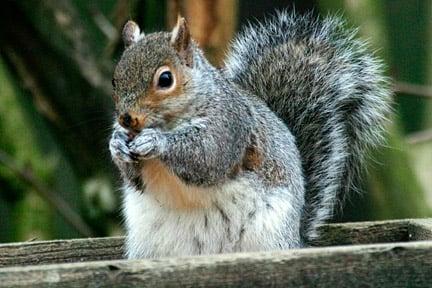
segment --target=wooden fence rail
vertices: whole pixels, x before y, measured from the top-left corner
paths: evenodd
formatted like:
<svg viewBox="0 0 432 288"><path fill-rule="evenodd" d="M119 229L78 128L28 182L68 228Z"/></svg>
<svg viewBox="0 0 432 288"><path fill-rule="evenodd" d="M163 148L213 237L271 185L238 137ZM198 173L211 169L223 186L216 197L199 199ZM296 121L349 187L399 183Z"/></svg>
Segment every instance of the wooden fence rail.
<svg viewBox="0 0 432 288"><path fill-rule="evenodd" d="M228 286L243 287L255 286L260 287L390 287L432 287L432 227L432 219L418 219L397 221L332 224L322 226L323 238L317 245L333 246L342 244L347 246L313 248L261 253L245 253L147 260L121 260L123 237L99 238L19 243L0 245L0 287L129 287L134 285L138 287L153 287L157 286L172 287L186 286L203 287L224 287Z"/></svg>

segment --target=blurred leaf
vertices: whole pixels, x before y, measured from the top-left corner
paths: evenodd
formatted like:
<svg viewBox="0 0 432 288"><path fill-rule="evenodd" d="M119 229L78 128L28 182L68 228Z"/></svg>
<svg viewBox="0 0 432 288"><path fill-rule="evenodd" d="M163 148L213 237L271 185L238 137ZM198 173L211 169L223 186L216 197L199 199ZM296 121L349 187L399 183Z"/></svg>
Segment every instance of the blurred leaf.
<svg viewBox="0 0 432 288"><path fill-rule="evenodd" d="M79 197L80 186L70 166L62 155L56 142L43 120L37 112L31 102L31 98L20 90L7 72L4 63L0 60L0 79L2 84L2 88L0 100L0 130L2 136L0 140L0 147L13 156L16 161L23 167L27 165L31 166L37 177L50 184L61 196L66 198L70 204L79 207ZM56 233L65 237L76 237L78 234L67 224L59 217L51 218L49 213L42 213L28 202L24 199L17 209L40 217L42 222L59 222L53 230L53 234L47 231L46 237L53 237ZM17 182L15 175L11 174L4 166L0 166L0 177L7 182ZM25 198L28 199L28 193L32 193L29 189L27 185L20 184L18 187L26 192ZM20 230L21 233L16 237L21 240L26 240L22 238L32 232ZM0 187L1 194L12 193L19 193L21 190L11 191L5 191ZM45 217L50 217L50 219L42 220ZM14 212L16 216L21 214ZM17 221L21 221L18 216Z"/></svg>

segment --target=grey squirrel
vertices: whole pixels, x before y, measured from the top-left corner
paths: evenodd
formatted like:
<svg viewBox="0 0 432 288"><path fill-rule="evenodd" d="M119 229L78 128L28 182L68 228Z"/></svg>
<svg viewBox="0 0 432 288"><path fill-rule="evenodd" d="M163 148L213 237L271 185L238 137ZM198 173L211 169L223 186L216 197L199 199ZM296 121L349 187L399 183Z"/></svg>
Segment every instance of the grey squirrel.
<svg viewBox="0 0 432 288"><path fill-rule="evenodd" d="M357 175L367 148L379 144L389 110L390 92L386 78L382 74L382 63L369 53L365 42L355 38L355 33L336 17L317 19L309 14L303 15L287 12L279 12L263 23L251 24L235 39L223 67L219 69L212 66L192 39L185 18L180 18L172 32L161 32L144 35L136 24L130 20L125 26L122 35L126 48L115 69L113 80L113 96L116 106L116 118L109 149L123 179L124 204L123 209L127 233L126 252L128 258L139 258L285 249L304 247L318 237L317 226L330 218L338 199L348 191Z"/></svg>

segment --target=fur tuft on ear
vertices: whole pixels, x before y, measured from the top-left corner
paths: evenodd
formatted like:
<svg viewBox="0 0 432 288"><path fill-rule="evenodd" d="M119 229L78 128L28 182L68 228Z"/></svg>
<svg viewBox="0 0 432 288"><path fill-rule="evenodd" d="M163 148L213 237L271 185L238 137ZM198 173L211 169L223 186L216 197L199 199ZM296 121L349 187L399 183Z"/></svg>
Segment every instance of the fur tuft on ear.
<svg viewBox="0 0 432 288"><path fill-rule="evenodd" d="M193 53L191 45L192 45L191 41L192 42L189 29L186 22L185 18L178 16L177 23L172 32L171 40L171 44L178 53L183 62L188 66L192 67L193 61Z"/></svg>
<svg viewBox="0 0 432 288"><path fill-rule="evenodd" d="M143 37L144 37L144 33L140 34L140 29L138 25L133 21L129 20L125 25L122 32L122 37L125 47L129 47L131 45L135 43Z"/></svg>

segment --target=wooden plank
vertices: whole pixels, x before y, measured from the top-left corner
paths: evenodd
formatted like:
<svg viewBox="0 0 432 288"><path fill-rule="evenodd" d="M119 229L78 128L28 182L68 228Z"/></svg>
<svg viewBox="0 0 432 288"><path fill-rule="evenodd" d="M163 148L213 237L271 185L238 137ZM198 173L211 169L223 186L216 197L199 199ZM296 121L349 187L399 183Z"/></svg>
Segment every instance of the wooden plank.
<svg viewBox="0 0 432 288"><path fill-rule="evenodd" d="M0 267L11 266L44 264L89 261L102 260L121 259L123 254L123 237L111 237L107 238L98 238L78 239L66 240L44 241L18 243L6 244L0 245Z"/></svg>
<svg viewBox="0 0 432 288"><path fill-rule="evenodd" d="M320 229L321 237L314 244L314 246L329 246L342 245L365 244L379 243L402 242L410 240L417 240L413 237L410 239L409 236L408 229L411 223L410 220L392 220L390 221L358 222L323 225Z"/></svg>
<svg viewBox="0 0 432 288"><path fill-rule="evenodd" d="M65 240L30 242L7 244L0 245L0 267L44 264L65 263L89 261L121 259L123 254L122 244L125 238L121 237L107 237L105 238L96 238ZM324 225L321 229L322 235L321 239L315 243L315 246L326 246L379 243L400 242L422 240L432 240L432 219L417 219L413 220L402 220L371 222L362 222Z"/></svg>
<svg viewBox="0 0 432 288"><path fill-rule="evenodd" d="M432 220L431 218L428 218L424 219L416 219L408 220L410 224L409 227L408 232L408 236L410 241L417 240L432 240Z"/></svg>
<svg viewBox="0 0 432 288"><path fill-rule="evenodd" d="M432 218L426 218L424 219L414 219L392 220L382 221L362 222L344 223L323 225L320 229L322 237L316 241L315 246L326 246L345 245L362 244L383 243L400 242L424 240L432 240Z"/></svg>
<svg viewBox="0 0 432 288"><path fill-rule="evenodd" d="M118 260L78 263L0 268L0 287L106 287L160 287L224 287L228 286L241 287L393 287L429 287L432 282L432 241L418 242L363 245L302 249L285 251L258 253L227 254L207 256L150 260Z"/></svg>

